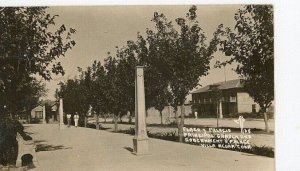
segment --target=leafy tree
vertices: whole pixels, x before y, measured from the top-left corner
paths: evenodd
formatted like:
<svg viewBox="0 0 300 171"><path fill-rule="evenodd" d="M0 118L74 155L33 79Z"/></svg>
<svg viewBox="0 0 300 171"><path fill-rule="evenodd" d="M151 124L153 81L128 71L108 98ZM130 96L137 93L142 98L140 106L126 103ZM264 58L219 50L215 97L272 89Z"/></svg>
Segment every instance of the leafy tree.
<svg viewBox="0 0 300 171"><path fill-rule="evenodd" d="M101 115L103 116L108 112L107 107L107 98L105 93L106 89L104 88L108 87L105 85L107 80L106 73L104 66L102 66L100 62L94 61L94 63L92 65L92 82L91 91L90 96L91 94L91 98L90 102L93 110L96 115L96 128L99 129L99 116Z"/></svg>
<svg viewBox="0 0 300 171"><path fill-rule="evenodd" d="M160 14L155 12L152 20L155 24L155 31L147 29L148 56L142 59L145 63L147 71L149 72L144 74L146 79L147 74L149 74L149 82L151 86L149 91L151 95L150 106L154 106L161 109L161 106L171 102L175 110L176 120L178 125L179 139L182 143L183 137L184 113L184 104L186 97L191 90L198 85L201 76L207 75L209 68L209 61L211 58L211 54L216 50L217 40L215 35L208 46L205 43L206 38L201 28L196 20L196 6L192 6L187 14L185 19L181 18L176 19L176 23L180 28L179 32L175 29L171 22L167 20L164 14ZM181 106L181 122L180 122L177 114L178 106ZM169 94L173 95L171 99L168 98Z"/></svg>
<svg viewBox="0 0 300 171"><path fill-rule="evenodd" d="M145 67L144 72L144 78L145 94L145 98L146 116L148 116L147 112L149 108L154 107L155 103L156 105L155 99L157 92L161 86L157 87L158 84L159 86L158 79L159 75L160 77L162 76L160 71L159 71L157 67L155 68L157 60L152 60L156 57L156 51L151 47L155 46L155 42L156 43L155 39L149 38L154 35L152 34L154 33L149 30L147 30L147 39L144 39L138 32L137 40L134 45L133 48L135 51L136 55L137 65ZM155 40L154 41L150 43L149 39ZM161 82L164 80L159 80Z"/></svg>
<svg viewBox="0 0 300 171"><path fill-rule="evenodd" d="M114 128L116 132L118 129L117 121L120 113L119 104L118 105L119 99L118 93L121 91L117 89L119 88L117 85L117 60L113 57L109 56L109 57L105 59L105 64L104 66L107 71L107 83L106 87L107 89L106 93L107 101L107 108L109 113L114 114Z"/></svg>
<svg viewBox="0 0 300 171"><path fill-rule="evenodd" d="M117 70L117 84L119 88L118 89L120 90L119 94L120 106L121 104L122 115L126 115L129 110L131 112L129 113L134 113L135 107L135 72L137 64L137 60L135 57L134 50L135 46L133 41L128 41L126 46L121 49L117 51L117 57L118 61Z"/></svg>
<svg viewBox="0 0 300 171"><path fill-rule="evenodd" d="M49 120L53 115L52 110L51 101L45 101L44 105L45 105L46 119L47 122L49 122Z"/></svg>
<svg viewBox="0 0 300 171"><path fill-rule="evenodd" d="M137 61L134 53L135 49L135 45L133 41L128 41L126 46L119 49L117 49L116 58L109 56L106 60L105 67L107 71L108 84L107 91L108 103L110 113L114 114L115 131L117 131L117 122L118 118L122 118L122 116L127 114L128 111L130 111L130 114L134 113L135 105L135 68L137 64Z"/></svg>
<svg viewBox="0 0 300 171"><path fill-rule="evenodd" d="M89 76L86 75L90 72L88 71L86 72L79 68L80 74L79 78L69 79L65 82L60 82L60 89L56 90L56 98L63 98L64 100L64 112L73 114L78 113L79 117L79 122L80 126L87 126L87 113L89 109L90 105L89 88L87 87L88 81L87 81Z"/></svg>
<svg viewBox="0 0 300 171"><path fill-rule="evenodd" d="M246 5L243 9L239 9L234 18L236 21L235 30L233 31L229 28L224 29L223 24L219 26L216 32L219 36L219 40L222 47L221 50L231 58L223 63L228 63L237 62L239 66L234 70L242 77L245 90L248 92L255 102L259 104L264 117L266 132L269 132L268 118L266 110L272 103L274 99L274 34L273 9L272 5Z"/></svg>
<svg viewBox="0 0 300 171"><path fill-rule="evenodd" d="M206 38L201 28L196 20L196 10L197 10L196 6L192 6L189 11L186 15L186 19L182 18L177 18L176 22L180 27L180 31L179 36L175 43L175 49L176 54L172 56L169 60L171 67L172 74L170 81L170 86L173 97L175 103L174 106L177 105L181 106L181 119L180 123L178 127L179 137L179 141L182 142L183 140L183 133L184 117L185 113L184 109L184 103L189 92L196 87L199 83L200 77L208 74L209 67L209 63L211 56L215 49L215 40L213 39L208 47L205 43Z"/></svg>
<svg viewBox="0 0 300 171"><path fill-rule="evenodd" d="M177 37L177 33L173 27L172 23L168 21L166 17L162 14L155 12L152 20L155 24L155 31L148 29L146 30L147 36L146 40L148 44L148 54L147 58L140 59L144 61L146 67L145 74L146 98L146 106L155 108L160 112L161 120L162 125L162 111L164 107L170 104L172 100L169 84L170 78L172 74L171 68L169 60L174 55L174 47L175 41Z"/></svg>
<svg viewBox="0 0 300 171"><path fill-rule="evenodd" d="M92 93L93 95L92 88L92 83L93 85L92 78L92 71L91 67L87 67L87 70L85 71L81 71L80 80L79 79L80 85L80 87L84 89L85 94L83 95L82 96L82 102L81 100L82 106L81 110L82 109L81 113L84 117L84 124L86 128L87 126L87 122L88 112L92 112L91 107Z"/></svg>
<svg viewBox="0 0 300 171"><path fill-rule="evenodd" d="M154 95L153 104L154 104L154 108L159 111L161 120L161 125L163 125L163 119L162 112L164 108L170 104L171 104L172 99L172 95L167 86L163 86L163 88L157 87L156 86L157 90L156 95Z"/></svg>
<svg viewBox="0 0 300 171"><path fill-rule="evenodd" d="M75 45L75 41L70 38L75 32L73 28L67 29L64 24L56 30L50 32L50 28L55 25L54 21L57 15L52 16L46 13L46 7L1 7L0 10L0 88L2 91L1 96L5 99L0 105L0 110L3 110L5 105L7 108L6 114L11 113L13 117L19 109L20 110L15 102L17 96L25 84L30 84L35 74L38 74L46 80L51 80L51 73L58 74L64 74L63 68L59 62L55 62L58 58L65 55L65 53Z"/></svg>
<svg viewBox="0 0 300 171"><path fill-rule="evenodd" d="M31 80L19 87L15 96L15 106L17 106L17 113L20 114L22 114L30 123L31 115L31 110L38 105L40 97L45 96L47 89L46 91L45 84L41 82L43 81L39 81L34 78Z"/></svg>

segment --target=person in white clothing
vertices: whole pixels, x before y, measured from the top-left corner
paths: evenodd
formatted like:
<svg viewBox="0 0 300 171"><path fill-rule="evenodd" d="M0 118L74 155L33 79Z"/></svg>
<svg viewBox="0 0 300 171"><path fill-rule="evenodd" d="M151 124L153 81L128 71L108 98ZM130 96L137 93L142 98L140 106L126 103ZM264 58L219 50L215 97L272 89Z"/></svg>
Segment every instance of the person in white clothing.
<svg viewBox="0 0 300 171"><path fill-rule="evenodd" d="M198 117L198 112L196 110L195 113L194 111L195 119L199 118Z"/></svg>
<svg viewBox="0 0 300 171"><path fill-rule="evenodd" d="M78 125L79 116L76 111L76 114L74 116L75 127L79 126Z"/></svg>
<svg viewBox="0 0 300 171"><path fill-rule="evenodd" d="M68 127L70 127L71 121L71 114L67 114L67 121Z"/></svg>

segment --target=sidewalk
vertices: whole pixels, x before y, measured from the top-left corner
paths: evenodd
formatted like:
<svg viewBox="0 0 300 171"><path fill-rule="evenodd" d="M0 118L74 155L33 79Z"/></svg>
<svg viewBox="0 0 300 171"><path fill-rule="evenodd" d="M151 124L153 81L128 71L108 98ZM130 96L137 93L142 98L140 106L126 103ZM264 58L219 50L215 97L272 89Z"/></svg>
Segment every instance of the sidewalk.
<svg viewBox="0 0 300 171"><path fill-rule="evenodd" d="M36 168L31 170L56 171L61 171L65 170L72 171L80 171L84 170L95 171L104 170L102 171L119 170L134 170L138 171L143 170L159 171L176 170L180 171L185 170L265 170L274 170L274 158L265 157L231 151L217 149L203 148L191 145L154 139L150 139L149 143L151 155L143 156L136 156L131 153L133 144L132 139L134 137L125 134L113 133L91 129L70 127L60 131L57 124L39 124L37 125L30 125L25 129L30 133L38 147L38 152L35 154L37 162Z"/></svg>

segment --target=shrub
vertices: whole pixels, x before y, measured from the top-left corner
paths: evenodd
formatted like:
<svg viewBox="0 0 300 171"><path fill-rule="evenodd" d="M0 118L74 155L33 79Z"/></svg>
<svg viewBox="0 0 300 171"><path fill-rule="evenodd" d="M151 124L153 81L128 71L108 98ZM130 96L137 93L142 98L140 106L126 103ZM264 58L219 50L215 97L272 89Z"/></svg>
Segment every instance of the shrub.
<svg viewBox="0 0 300 171"><path fill-rule="evenodd" d="M96 129L96 125L91 123L87 123L87 128L89 128Z"/></svg>
<svg viewBox="0 0 300 171"><path fill-rule="evenodd" d="M131 129L122 130L118 130L118 133L122 133L131 135L135 135L135 129L131 127L129 128Z"/></svg>
<svg viewBox="0 0 300 171"><path fill-rule="evenodd" d="M258 155L270 157L274 157L274 149L270 147L264 146L252 146L252 150L251 148L250 151L242 151L245 152Z"/></svg>
<svg viewBox="0 0 300 171"><path fill-rule="evenodd" d="M36 118L32 118L30 121L31 124L37 124L41 123L40 120L41 119Z"/></svg>
<svg viewBox="0 0 300 171"><path fill-rule="evenodd" d="M170 121L169 124L166 125L170 126L176 126L177 128L177 124L175 119L174 121Z"/></svg>
<svg viewBox="0 0 300 171"><path fill-rule="evenodd" d="M227 117L226 115L223 117L230 118L238 118L239 116L243 116L245 118L261 118L263 117L261 113L249 113L245 112L243 113L229 113L229 114Z"/></svg>

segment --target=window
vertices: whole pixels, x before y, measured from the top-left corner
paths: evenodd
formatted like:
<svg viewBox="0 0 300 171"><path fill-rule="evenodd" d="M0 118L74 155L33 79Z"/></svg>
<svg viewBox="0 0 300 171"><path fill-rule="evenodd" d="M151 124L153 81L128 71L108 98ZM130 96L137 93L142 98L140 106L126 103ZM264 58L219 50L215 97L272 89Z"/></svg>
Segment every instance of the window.
<svg viewBox="0 0 300 171"><path fill-rule="evenodd" d="M236 97L234 96L230 96L230 102L236 102Z"/></svg>
<svg viewBox="0 0 300 171"><path fill-rule="evenodd" d="M204 98L204 101L205 103L210 101L209 100L208 98Z"/></svg>
<svg viewBox="0 0 300 171"><path fill-rule="evenodd" d="M43 112L41 111L35 111L35 118L36 118L40 119L43 118Z"/></svg>
<svg viewBox="0 0 300 171"><path fill-rule="evenodd" d="M225 99L223 95L221 98L221 101L225 101Z"/></svg>
<svg viewBox="0 0 300 171"><path fill-rule="evenodd" d="M256 104L252 104L252 113L256 113Z"/></svg>

